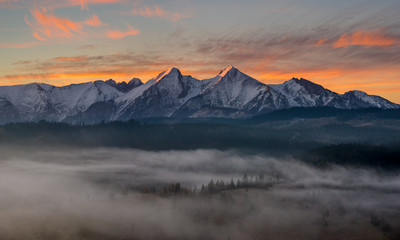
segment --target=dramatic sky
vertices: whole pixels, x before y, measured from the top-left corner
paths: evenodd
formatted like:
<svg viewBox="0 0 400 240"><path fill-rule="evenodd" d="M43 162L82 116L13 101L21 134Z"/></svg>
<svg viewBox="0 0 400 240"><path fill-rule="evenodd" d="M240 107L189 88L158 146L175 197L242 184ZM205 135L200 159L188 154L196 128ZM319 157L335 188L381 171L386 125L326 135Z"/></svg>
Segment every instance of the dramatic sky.
<svg viewBox="0 0 400 240"><path fill-rule="evenodd" d="M173 66L180 68L183 74L189 74L199 79L214 77L222 69L231 64L253 77L265 83L280 83L293 77L303 77L340 93L356 89L385 97L400 104L400 0L394 0L248 0L52 0L0 0L0 85L22 84L32 82L42 82L57 85L112 78L118 81L127 81L134 77L147 81L163 70Z"/></svg>

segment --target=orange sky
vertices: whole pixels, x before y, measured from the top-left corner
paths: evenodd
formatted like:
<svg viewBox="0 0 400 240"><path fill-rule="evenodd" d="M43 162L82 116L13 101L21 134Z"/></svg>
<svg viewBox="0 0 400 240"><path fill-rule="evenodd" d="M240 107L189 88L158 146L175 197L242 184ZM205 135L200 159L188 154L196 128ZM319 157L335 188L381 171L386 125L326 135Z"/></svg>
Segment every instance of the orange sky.
<svg viewBox="0 0 400 240"><path fill-rule="evenodd" d="M338 5L332 1L301 0L296 2L284 0L234 2L226 0L216 2L209 0L200 1L112 0L34 0L0 0L0 85L10 85L34 82L43 82L59 86L88 81L114 79L118 81L128 81L134 77L147 81L171 66L180 68L183 74L189 74L198 79L210 78L218 74L220 70L231 64L247 74L267 84L281 83L294 77L303 77L339 93L357 89L386 98L400 104L400 37L398 12L400 5L399 1L368 2L357 0Z"/></svg>

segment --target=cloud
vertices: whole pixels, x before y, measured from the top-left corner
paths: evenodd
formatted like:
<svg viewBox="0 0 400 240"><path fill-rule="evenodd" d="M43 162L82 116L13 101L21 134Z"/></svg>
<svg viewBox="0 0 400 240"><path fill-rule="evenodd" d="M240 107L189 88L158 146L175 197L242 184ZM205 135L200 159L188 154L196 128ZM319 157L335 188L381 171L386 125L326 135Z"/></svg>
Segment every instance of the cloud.
<svg viewBox="0 0 400 240"><path fill-rule="evenodd" d="M67 18L63 18L55 16L52 12L48 13L47 9L43 8L40 9L36 8L32 11L32 17L34 18L34 22L30 22L26 20L27 24L32 27L34 36L38 39L44 41L49 38L72 38L76 34L83 34L82 29L83 25L81 24L83 23L75 22Z"/></svg>
<svg viewBox="0 0 400 240"><path fill-rule="evenodd" d="M392 46L396 44L400 44L398 40L392 37L385 35L381 30L376 30L374 31L357 31L350 34L344 33L333 45L334 48L346 48L352 46L374 47L385 47Z"/></svg>
<svg viewBox="0 0 400 240"><path fill-rule="evenodd" d="M106 33L106 36L113 39L121 39L126 37L129 36L139 35L140 33L140 31L136 29L129 25L128 26L126 31L115 30L111 30Z"/></svg>
<svg viewBox="0 0 400 240"><path fill-rule="evenodd" d="M318 40L315 44L317 46L323 45L327 43L326 42L329 40L327 39L322 39Z"/></svg>
<svg viewBox="0 0 400 240"><path fill-rule="evenodd" d="M198 37L192 43L193 53L200 57L217 59L223 63L227 63L245 67L256 74L274 72L293 73L306 71L313 72L317 71L326 72L327 69L336 70L340 69L345 70L357 71L362 70L367 71L384 67L399 68L400 48L395 45L391 48L359 48L355 49L341 48L340 51L331 47L334 41L339 38L340 34L334 34L339 31L332 27L326 29L322 28L318 29L295 31L289 34L285 31L281 32L275 32L264 30L249 31L245 34L239 34L235 32L218 35L210 37Z"/></svg>
<svg viewBox="0 0 400 240"><path fill-rule="evenodd" d="M153 52L144 50L139 54L133 53L90 56L83 61L58 61L54 59L45 59L31 64L21 65L14 71L20 74L8 75L4 80L11 82L14 78L17 82L32 80L39 81L35 77L49 81L55 78L46 74L57 74L57 84L65 83L69 81L80 82L97 79L120 78L126 80L135 77L141 78L145 81L157 75L160 71L173 65L178 66L186 74L190 74L199 79L214 77L225 65L232 64L251 76L267 84L281 83L294 77L303 77L322 85L334 91L342 93L354 88L385 97L392 101L400 102L400 95L392 91L397 88L394 84L400 76L399 70L400 64L400 48L396 44L391 47L380 47L332 48L333 43L338 40L343 33L343 29L330 26L318 28L297 30L289 33L285 30L255 29L244 32L228 31L210 36L185 32L181 34L166 35L161 47L170 51ZM108 31L109 35L103 35L117 40L127 36L131 29L124 31ZM346 32L356 32L356 30L346 29ZM134 28L133 33L137 34Z"/></svg>
<svg viewBox="0 0 400 240"><path fill-rule="evenodd" d="M131 14L136 16L140 16L152 18L157 17L157 18L161 18L175 22L185 18L188 18L189 16L179 13L175 12L170 12L165 10L159 6L155 5L157 6L151 7L146 6L143 8L136 8L136 7L132 10Z"/></svg>
<svg viewBox="0 0 400 240"><path fill-rule="evenodd" d="M88 59L88 56L78 56L74 57L60 57L53 59L57 61L62 61L77 62L84 61Z"/></svg>
<svg viewBox="0 0 400 240"><path fill-rule="evenodd" d="M97 15L93 14L92 17L91 17L87 19L86 18L85 24L90 26L94 26L96 27L104 25L99 19Z"/></svg>
<svg viewBox="0 0 400 240"><path fill-rule="evenodd" d="M400 207L399 198L399 176L395 174L378 173L371 170L335 167L324 170L311 167L296 161L224 151L209 150L152 152L126 149L66 149L26 148L19 146L1 147L2 157L0 163L0 189L3 194L0 203L0 219L2 238L7 239L62 239L66 236L73 239L258 239L269 235L274 239L318 239L333 232L338 239L354 238L365 239L365 232L369 232L368 239L378 239L384 234L369 223L372 215L393 227L393 231L384 233L389 239L395 239L399 225L397 214ZM150 186L156 186L158 190L165 184L180 182L184 188L205 185L212 179L228 181L232 178L236 181L246 173L253 175L263 173L265 178L273 182L279 176L286 181L261 189L236 190L205 197L195 195L162 197L156 194L139 194L135 190ZM349 224L357 225L349 229Z"/></svg>
<svg viewBox="0 0 400 240"><path fill-rule="evenodd" d="M173 60L162 56L151 54L143 54L128 53L124 54L115 54L90 56L86 55L74 56L62 56L45 60L21 61L14 63L19 74L5 75L1 76L2 84L11 84L32 82L36 81L47 82L58 85L65 85L71 83L79 83L87 81L91 81L101 79L107 79L111 78L116 79L127 80L136 77L146 80L150 79L158 75L160 71L165 67L165 62L172 62Z"/></svg>
<svg viewBox="0 0 400 240"><path fill-rule="evenodd" d="M35 31L32 35L37 39L41 41L47 41L47 39L43 37L42 37L36 32Z"/></svg>
<svg viewBox="0 0 400 240"><path fill-rule="evenodd" d="M28 48L33 47L39 45L39 43L37 42L33 42L17 43L1 43L0 41L0 48Z"/></svg>
<svg viewBox="0 0 400 240"><path fill-rule="evenodd" d="M2 76L2 80L11 80L15 85L15 81L26 82L28 79L28 82L41 81L48 82L49 80L54 81L53 84L58 85L64 85L72 83L82 83L82 79L91 79L95 80L101 78L105 79L119 77L127 78L131 77L133 73L129 73L109 70L111 71L81 72L62 72L58 73L26 74L10 75ZM65 82L63 81L59 82L59 80L66 80Z"/></svg>
<svg viewBox="0 0 400 240"><path fill-rule="evenodd" d="M196 73L209 72L217 66L223 66L227 64L232 64L251 76L267 84L274 84L281 83L294 77L303 77L322 85L334 91L344 92L355 88L373 94L380 95L393 101L400 102L399 88L394 84L400 78L400 47L395 44L390 47L377 46L379 47L333 48L333 44L342 36L343 29L332 26L323 26L319 28L296 30L289 33L285 30L279 30L259 29L242 33L234 31L226 32L213 36L195 36L191 43L192 52L187 54L203 60L209 64L196 66ZM176 45L181 45L187 39L177 39ZM393 88L397 90L397 95L393 92ZM357 32L348 28L349 32ZM387 33L386 36L395 36Z"/></svg>
<svg viewBox="0 0 400 240"><path fill-rule="evenodd" d="M48 39L67 38L69 39L78 36L87 34L83 31L84 26L88 26L97 27L103 25L99 19L97 15L93 15L89 18L84 21L85 22L74 21L67 18L57 16L51 11L49 11L45 8L36 8L30 12L33 18L32 22L26 15L25 21L32 29L34 37L41 41L47 41Z"/></svg>
<svg viewBox="0 0 400 240"><path fill-rule="evenodd" d="M88 6L90 5L101 4L109 4L121 2L126 2L126 0L62 0L64 1L56 0L34 0L36 1L28 0L0 0L0 7L5 8L31 8L39 6L53 9L58 8L80 6L82 10L88 10Z"/></svg>
<svg viewBox="0 0 400 240"><path fill-rule="evenodd" d="M70 2L71 5L80 5L82 10L88 9L88 5L93 4L107 4L121 2L124 0L70 0L65 2Z"/></svg>
<svg viewBox="0 0 400 240"><path fill-rule="evenodd" d="M87 45L82 45L77 48L78 49L90 50L94 50L96 47L94 45L90 44L85 44Z"/></svg>

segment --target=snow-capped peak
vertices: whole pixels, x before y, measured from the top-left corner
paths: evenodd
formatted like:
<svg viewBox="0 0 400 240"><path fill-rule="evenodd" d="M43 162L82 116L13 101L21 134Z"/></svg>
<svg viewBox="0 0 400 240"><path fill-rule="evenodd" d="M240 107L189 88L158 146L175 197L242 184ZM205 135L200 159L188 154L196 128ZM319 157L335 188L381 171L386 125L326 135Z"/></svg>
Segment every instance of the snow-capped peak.
<svg viewBox="0 0 400 240"><path fill-rule="evenodd" d="M202 81L204 85L205 89L206 89L216 84L223 78L228 75L229 75L233 72L241 72L232 65L229 65L228 67L220 71L219 74L214 77L209 79L205 79Z"/></svg>
<svg viewBox="0 0 400 240"><path fill-rule="evenodd" d="M0 117L0 123L6 123L12 121L35 121L43 119L51 121L75 121L126 120L134 118L179 116L196 117L222 116L226 117L249 116L289 107L303 107L326 106L350 109L374 107L389 109L399 109L400 106L383 98L358 91L351 91L344 94L339 94L326 89L322 86L302 78L294 78L284 83L275 85L267 85L249 76L230 65L213 78L200 81L189 76L182 75L178 68L170 68L144 84L138 79L133 79L129 82L117 82L111 79L107 81L97 81L58 87L40 83L12 86L0 86L0 112L4 113ZM94 111L99 118L94 120L92 118Z"/></svg>
<svg viewBox="0 0 400 240"><path fill-rule="evenodd" d="M356 90L355 90L344 93L342 96L344 99L347 108L358 108L373 107L387 109L399 109L400 107L400 106L385 99L381 97L373 95L370 95L362 91Z"/></svg>
<svg viewBox="0 0 400 240"><path fill-rule="evenodd" d="M180 70L177 68L173 67L159 74L157 78L156 79L157 82L161 80L167 76L171 77L175 77L177 78L182 75L181 74Z"/></svg>
<svg viewBox="0 0 400 240"><path fill-rule="evenodd" d="M346 93L351 93L358 97L364 97L368 95L367 93L359 90L353 90Z"/></svg>
<svg viewBox="0 0 400 240"><path fill-rule="evenodd" d="M236 69L233 65L229 65L229 66L220 72L219 75L221 78L225 76L230 72L234 71L238 71L238 69Z"/></svg>
<svg viewBox="0 0 400 240"><path fill-rule="evenodd" d="M329 91L322 86L312 82L306 79L302 78L298 79L299 78L293 78L293 79L287 82L283 83L284 85L286 84L289 88L290 83L293 82L301 86L306 90L309 94L320 95L328 91Z"/></svg>

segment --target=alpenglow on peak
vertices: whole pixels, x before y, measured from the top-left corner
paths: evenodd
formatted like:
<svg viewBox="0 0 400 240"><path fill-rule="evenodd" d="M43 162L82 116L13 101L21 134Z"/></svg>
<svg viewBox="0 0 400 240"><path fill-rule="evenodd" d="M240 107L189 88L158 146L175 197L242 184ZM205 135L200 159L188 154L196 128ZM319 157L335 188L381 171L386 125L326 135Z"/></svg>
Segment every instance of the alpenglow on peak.
<svg viewBox="0 0 400 240"><path fill-rule="evenodd" d="M133 119L167 117L193 118L212 117L235 118L248 117L265 113L280 109L295 107L308 107L325 106L346 109L369 108L399 109L400 106L380 97L361 92L350 92L343 94L336 93L319 85L304 79L293 79L281 84L272 85L263 83L249 76L230 65L212 79L199 80L187 75L182 75L178 68L174 67L162 72L155 78L143 83L138 79L134 79L128 83L124 82L117 83L113 80L89 82L61 87L41 84L31 84L11 86L0 86L0 123L36 121L45 120L50 121L91 124L103 121L128 120Z"/></svg>
<svg viewBox="0 0 400 240"><path fill-rule="evenodd" d="M182 74L181 73L179 69L175 67L172 67L163 72L159 74L157 78L156 77L157 82L161 80L162 79L167 76L172 77L178 77Z"/></svg>
<svg viewBox="0 0 400 240"><path fill-rule="evenodd" d="M237 71L239 70L232 65L230 65L227 67L219 73L219 76L223 77L229 73L229 72L233 71Z"/></svg>

